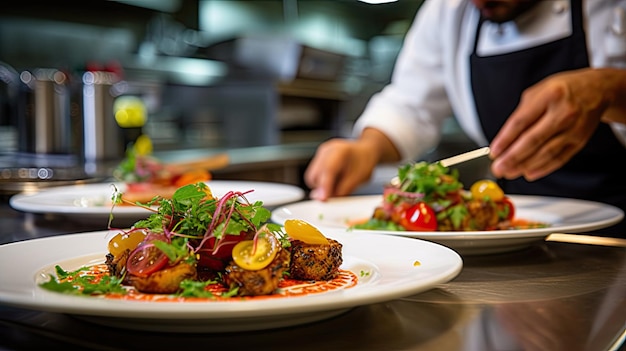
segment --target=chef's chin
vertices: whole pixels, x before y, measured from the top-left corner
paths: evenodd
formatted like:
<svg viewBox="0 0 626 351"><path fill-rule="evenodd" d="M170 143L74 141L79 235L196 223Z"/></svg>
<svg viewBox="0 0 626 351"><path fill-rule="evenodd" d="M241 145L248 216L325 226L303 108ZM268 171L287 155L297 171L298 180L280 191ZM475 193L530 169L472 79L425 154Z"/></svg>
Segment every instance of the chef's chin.
<svg viewBox="0 0 626 351"><path fill-rule="evenodd" d="M483 18L491 22L498 23L504 23L513 20L536 4L540 0L471 0L479 10Z"/></svg>

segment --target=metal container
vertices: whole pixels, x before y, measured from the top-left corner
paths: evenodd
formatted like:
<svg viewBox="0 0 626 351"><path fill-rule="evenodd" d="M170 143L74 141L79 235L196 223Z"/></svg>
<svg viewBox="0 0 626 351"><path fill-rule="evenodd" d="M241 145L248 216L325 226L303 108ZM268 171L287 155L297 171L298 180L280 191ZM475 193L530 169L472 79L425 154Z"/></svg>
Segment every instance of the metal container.
<svg viewBox="0 0 626 351"><path fill-rule="evenodd" d="M124 147L122 130L115 119L113 108L114 101L116 94L111 90L119 80L118 76L111 72L89 71L83 74L83 105L84 143L84 158L87 163L93 162L117 160L122 158L124 154Z"/></svg>
<svg viewBox="0 0 626 351"><path fill-rule="evenodd" d="M20 101L18 109L18 151L27 153L42 154L72 154L72 142L70 112L70 91L68 85L68 78L66 74L56 69L39 68L32 70L27 70L20 73L21 88L20 93Z"/></svg>

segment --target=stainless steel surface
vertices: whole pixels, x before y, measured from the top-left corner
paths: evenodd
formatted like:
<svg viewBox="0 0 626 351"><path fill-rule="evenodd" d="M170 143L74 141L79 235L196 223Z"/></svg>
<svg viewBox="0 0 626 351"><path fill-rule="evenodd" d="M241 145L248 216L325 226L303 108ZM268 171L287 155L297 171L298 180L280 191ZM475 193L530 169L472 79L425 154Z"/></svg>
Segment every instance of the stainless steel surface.
<svg viewBox="0 0 626 351"><path fill-rule="evenodd" d="M138 349L169 350L181 348L229 348L263 350L434 350L441 351L542 350L595 351L616 350L623 341L626 323L626 241L620 239L560 234L527 249L507 254L465 257L463 271L453 280L427 292L388 302L355 308L340 316L312 324L258 332L200 334L161 333L132 331L96 325L66 314L48 313L0 306L0 350L16 350L61 347L86 350L133 350ZM18 213L3 202L0 206L0 244L48 236L102 229L70 221L65 218Z"/></svg>
<svg viewBox="0 0 626 351"><path fill-rule="evenodd" d="M0 154L0 194L9 195L15 194L21 192L33 192L47 187L87 183L101 181L105 178L101 175L87 174L81 161L74 155L62 155L10 152L11 153Z"/></svg>
<svg viewBox="0 0 626 351"><path fill-rule="evenodd" d="M39 191L43 189L59 186L67 186L94 183L104 181L104 178L87 178L81 179L70 178L62 180L6 180L0 180L0 195L11 195L21 193L31 193ZM40 171L39 169L27 169L26 172L30 173ZM18 170L18 172L25 171L23 170Z"/></svg>

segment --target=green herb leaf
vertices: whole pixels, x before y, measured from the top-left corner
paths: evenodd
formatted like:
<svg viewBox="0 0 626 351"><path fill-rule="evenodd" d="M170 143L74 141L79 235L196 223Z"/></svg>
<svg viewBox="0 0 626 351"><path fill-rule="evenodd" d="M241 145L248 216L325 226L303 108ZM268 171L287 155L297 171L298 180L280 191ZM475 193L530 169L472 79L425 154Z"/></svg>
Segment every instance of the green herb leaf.
<svg viewBox="0 0 626 351"><path fill-rule="evenodd" d="M48 281L40 284L41 287L47 290L69 294L78 295L100 295L110 293L125 294L126 290L121 284L122 278L118 278L105 275L97 279L93 276L81 274L85 271L89 271L89 267L82 267L77 270L69 272L64 270L57 264L55 267L56 277L50 274Z"/></svg>
<svg viewBox="0 0 626 351"><path fill-rule="evenodd" d="M188 280L183 280L180 284L181 292L175 295L186 297L196 297L211 298L215 297L213 293L205 288L208 286L218 282L213 280L205 281L197 281L186 279Z"/></svg>

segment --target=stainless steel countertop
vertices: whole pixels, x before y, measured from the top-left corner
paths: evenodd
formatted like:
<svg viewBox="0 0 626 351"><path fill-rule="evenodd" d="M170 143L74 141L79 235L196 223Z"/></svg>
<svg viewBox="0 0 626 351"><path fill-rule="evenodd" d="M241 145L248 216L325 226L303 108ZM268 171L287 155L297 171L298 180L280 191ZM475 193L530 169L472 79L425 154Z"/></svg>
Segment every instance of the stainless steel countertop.
<svg viewBox="0 0 626 351"><path fill-rule="evenodd" d="M132 331L92 324L72 316L0 306L0 350L48 349L55 346L83 350L137 350L207 349L302 350L435 350L440 351L543 350L617 350L626 335L626 240L576 235L555 235L531 247L511 253L480 256L465 256L463 271L452 281L420 294L388 302L358 307L331 319L300 326L251 332L192 334ZM0 244L49 236L103 229L57 217L16 212L5 201L0 206Z"/></svg>

